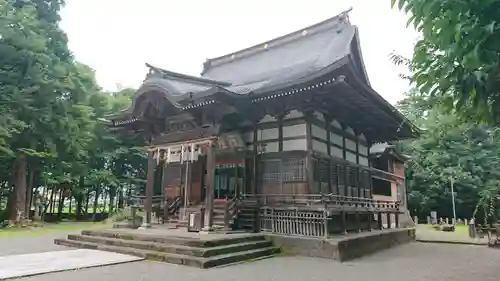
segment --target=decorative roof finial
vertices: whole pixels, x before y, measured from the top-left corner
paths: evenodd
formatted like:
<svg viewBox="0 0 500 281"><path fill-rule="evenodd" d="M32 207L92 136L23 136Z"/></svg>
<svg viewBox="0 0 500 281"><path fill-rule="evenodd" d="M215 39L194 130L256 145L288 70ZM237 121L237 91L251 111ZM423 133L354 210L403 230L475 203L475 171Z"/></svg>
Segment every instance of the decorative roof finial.
<svg viewBox="0 0 500 281"><path fill-rule="evenodd" d="M350 8L346 10L341 13L340 12L339 19L342 23L343 22L347 23L350 22L349 18L349 14L352 10L353 9L351 6Z"/></svg>

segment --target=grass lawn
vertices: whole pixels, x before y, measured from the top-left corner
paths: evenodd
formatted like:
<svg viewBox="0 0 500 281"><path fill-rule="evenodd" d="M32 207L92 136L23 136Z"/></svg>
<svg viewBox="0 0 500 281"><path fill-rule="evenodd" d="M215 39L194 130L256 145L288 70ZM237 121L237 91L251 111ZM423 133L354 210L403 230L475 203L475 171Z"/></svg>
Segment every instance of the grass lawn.
<svg viewBox="0 0 500 281"><path fill-rule="evenodd" d="M18 228L16 227L4 229L0 229L0 239L4 238L35 235L41 235L50 233L61 232L68 232L81 230L86 229L91 229L104 228L109 227L109 223L103 222L93 223L95 222L62 222L60 223L46 223L39 226L41 227L32 227Z"/></svg>
<svg viewBox="0 0 500 281"><path fill-rule="evenodd" d="M458 233L468 235L468 226L466 225L456 225L456 227L455 232ZM433 225L431 224L419 224L419 226L423 226L429 228L433 228Z"/></svg>

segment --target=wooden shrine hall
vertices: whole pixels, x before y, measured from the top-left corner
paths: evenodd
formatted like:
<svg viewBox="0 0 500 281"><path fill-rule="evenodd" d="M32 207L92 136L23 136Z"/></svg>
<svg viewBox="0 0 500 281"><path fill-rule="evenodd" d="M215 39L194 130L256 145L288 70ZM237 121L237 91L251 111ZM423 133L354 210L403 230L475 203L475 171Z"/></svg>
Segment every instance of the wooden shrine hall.
<svg viewBox="0 0 500 281"><path fill-rule="evenodd" d="M117 130L140 134L147 140L148 166L145 194L146 227L151 225L155 198L160 196L168 201L164 216L185 221L190 212L202 214L204 230L231 229L243 229L291 235L326 236L330 234L367 229L398 227L400 200L374 200L374 182L402 180L388 171L378 171L371 163L370 146L418 136L418 129L372 88L366 73L360 48L358 28L349 21L348 13L344 12L320 23L230 54L207 60L199 77L169 71L148 64L149 71L143 83L133 97L130 108L108 118L108 124Z"/></svg>

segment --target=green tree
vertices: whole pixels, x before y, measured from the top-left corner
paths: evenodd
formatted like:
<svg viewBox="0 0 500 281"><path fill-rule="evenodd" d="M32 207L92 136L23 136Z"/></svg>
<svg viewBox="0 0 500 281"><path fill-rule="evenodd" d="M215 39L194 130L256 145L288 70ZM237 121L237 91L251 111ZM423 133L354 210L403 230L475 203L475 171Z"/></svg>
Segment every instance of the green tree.
<svg viewBox="0 0 500 281"><path fill-rule="evenodd" d="M112 210L118 196L123 203L124 190L138 189L143 184L145 175L144 142L138 135L118 135L99 120L107 115L121 110L129 105L134 89L121 88L118 92L103 92L96 82L94 70L74 60L68 47L66 35L59 26L59 11L64 2L59 0L0 0L0 168L0 221L7 217L16 221L22 221L32 205L32 196L50 198L50 211L54 210L58 200L58 214L62 213L67 199L75 200L77 215L81 215L87 210L89 200L92 196L95 208L99 198L106 198ZM10 197L5 207L4 197ZM2 212L5 208L10 212Z"/></svg>
<svg viewBox="0 0 500 281"><path fill-rule="evenodd" d="M500 136L498 132L487 126L466 122L446 112L439 102L429 101L433 98L419 96L415 91L411 91L407 98L400 102L398 106L408 117L420 127L424 129L420 139L407 141L400 144L400 149L411 156L408 162L406 171L408 192L408 200L410 211L417 215L426 216L430 210L436 210L443 215L451 216L451 193L450 185L453 180L458 196L456 198L458 215L464 217L471 217L478 203L481 207L488 207L491 200L496 198L500 184L500 173L497 168L500 164Z"/></svg>
<svg viewBox="0 0 500 281"><path fill-rule="evenodd" d="M412 79L422 93L432 96L442 96L447 108L455 108L459 114L468 118L473 118L477 121L485 121L496 125L500 123L500 25L499 20L500 0L461 1L451 0L391 0L393 6L405 11L409 16L408 25L412 24L422 35L422 39L416 44L411 65Z"/></svg>

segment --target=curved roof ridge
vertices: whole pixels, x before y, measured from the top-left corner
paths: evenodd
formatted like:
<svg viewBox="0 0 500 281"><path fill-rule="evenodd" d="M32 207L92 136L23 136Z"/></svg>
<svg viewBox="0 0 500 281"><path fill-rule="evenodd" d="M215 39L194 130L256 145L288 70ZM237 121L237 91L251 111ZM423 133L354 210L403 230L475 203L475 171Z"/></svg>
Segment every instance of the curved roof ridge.
<svg viewBox="0 0 500 281"><path fill-rule="evenodd" d="M166 76L166 77L171 78L177 79L186 80L189 82L201 83L206 84L222 86L231 86L231 83L228 82L215 80L202 77L199 77L185 74L168 70L157 67L152 65L148 63L145 64L148 68L156 70L160 72Z"/></svg>
<svg viewBox="0 0 500 281"><path fill-rule="evenodd" d="M239 59L245 58L268 50L267 45L271 48L285 44L298 39L305 35L304 32L309 36L318 32L329 26L329 24L339 21L345 21L349 22L348 13L353 9L351 8L338 14L333 17L312 25L270 40L252 46L244 49L221 56L210 59L207 59L203 65L203 69L201 75L202 76L212 67L217 66Z"/></svg>

